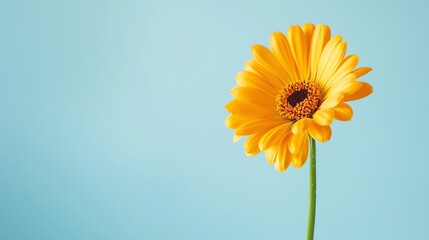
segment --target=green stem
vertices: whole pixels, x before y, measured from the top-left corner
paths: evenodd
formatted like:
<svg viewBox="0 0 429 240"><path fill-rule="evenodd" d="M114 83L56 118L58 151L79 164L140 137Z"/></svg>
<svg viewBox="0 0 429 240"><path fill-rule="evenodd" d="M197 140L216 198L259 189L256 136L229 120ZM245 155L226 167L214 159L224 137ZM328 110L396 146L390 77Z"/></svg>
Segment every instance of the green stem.
<svg viewBox="0 0 429 240"><path fill-rule="evenodd" d="M309 195L310 199L309 202L309 206L307 234L307 240L313 240L314 232L315 221L316 199L316 144L314 139L310 136L309 135L310 147L310 167L309 165L310 172L310 186Z"/></svg>

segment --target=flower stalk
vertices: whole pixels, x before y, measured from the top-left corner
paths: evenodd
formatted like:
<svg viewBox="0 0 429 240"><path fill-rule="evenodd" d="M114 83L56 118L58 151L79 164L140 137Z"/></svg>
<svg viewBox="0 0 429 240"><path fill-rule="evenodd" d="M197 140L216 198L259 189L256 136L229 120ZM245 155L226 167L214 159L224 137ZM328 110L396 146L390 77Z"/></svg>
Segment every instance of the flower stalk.
<svg viewBox="0 0 429 240"><path fill-rule="evenodd" d="M309 168L310 172L309 187L309 206L308 219L307 236L307 240L313 240L314 234L315 221L316 199L316 144L314 139L310 136L309 135L310 149L310 164Z"/></svg>

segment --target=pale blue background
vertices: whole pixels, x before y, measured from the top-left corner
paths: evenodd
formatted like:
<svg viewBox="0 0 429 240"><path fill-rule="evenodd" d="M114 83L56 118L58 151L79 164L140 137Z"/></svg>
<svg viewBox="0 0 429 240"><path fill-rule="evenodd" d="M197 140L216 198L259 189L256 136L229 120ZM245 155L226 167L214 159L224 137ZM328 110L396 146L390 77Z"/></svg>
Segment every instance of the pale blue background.
<svg viewBox="0 0 429 240"><path fill-rule="evenodd" d="M375 92L369 98L353 103L355 116L352 122L334 124L332 141L318 145L318 187L316 239L426 239L429 195L429 163L427 153L429 86L428 76L429 30L428 1L270 1L216 1L210 2L164 1L1 1L0 13L0 239L301 239L305 239L308 193L308 166L278 174L262 155L247 159L243 150L243 143L232 144L232 131L224 127L225 103L233 98L229 95L236 74L251 57L250 46L256 43L267 45L271 32L286 31L290 25L310 22L330 24L333 34L342 34L348 43L348 53L359 53L361 66L372 66L375 70L363 78L374 86Z"/></svg>

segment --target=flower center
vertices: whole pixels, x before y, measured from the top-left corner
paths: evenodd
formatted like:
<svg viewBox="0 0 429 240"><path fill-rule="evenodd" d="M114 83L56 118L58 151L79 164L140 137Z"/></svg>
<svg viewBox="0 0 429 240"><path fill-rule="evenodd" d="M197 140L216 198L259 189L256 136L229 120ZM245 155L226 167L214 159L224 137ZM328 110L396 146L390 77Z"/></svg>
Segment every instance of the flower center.
<svg viewBox="0 0 429 240"><path fill-rule="evenodd" d="M279 94L276 99L277 105L277 109L281 116L287 119L295 121L306 117L311 117L313 113L318 109L321 97L321 93L319 88L317 84L312 82L295 82L284 87Z"/></svg>
<svg viewBox="0 0 429 240"><path fill-rule="evenodd" d="M298 104L306 99L308 95L308 90L304 89L293 92L288 98L287 96L287 102L293 107L294 107Z"/></svg>

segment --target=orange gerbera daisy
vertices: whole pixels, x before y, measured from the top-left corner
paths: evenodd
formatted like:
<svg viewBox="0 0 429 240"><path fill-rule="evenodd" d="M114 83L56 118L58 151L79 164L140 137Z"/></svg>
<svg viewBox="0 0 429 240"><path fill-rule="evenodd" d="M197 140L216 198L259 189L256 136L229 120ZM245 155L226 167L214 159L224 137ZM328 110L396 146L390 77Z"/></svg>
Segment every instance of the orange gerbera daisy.
<svg viewBox="0 0 429 240"><path fill-rule="evenodd" d="M243 136L249 135L244 145L245 152L249 157L265 150L267 162L273 164L278 171L285 171L291 163L295 167L299 168L306 162L309 146L309 136L317 141L326 142L331 138L331 130L330 125L334 119L344 121L351 120L353 113L352 109L346 102L355 100L368 96L372 91L372 86L365 82L356 80L373 69L366 67L356 68L358 61L358 55L346 55L346 44L340 35L331 38L330 26L306 24L301 26L291 26L286 36L279 31L272 34L270 40L271 50L261 45L254 45L251 50L255 59L246 62L244 70L238 73L236 78L237 84L230 92L235 99L226 104L226 109L230 113L225 122L227 127L235 130L234 142Z"/></svg>

